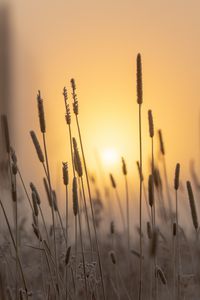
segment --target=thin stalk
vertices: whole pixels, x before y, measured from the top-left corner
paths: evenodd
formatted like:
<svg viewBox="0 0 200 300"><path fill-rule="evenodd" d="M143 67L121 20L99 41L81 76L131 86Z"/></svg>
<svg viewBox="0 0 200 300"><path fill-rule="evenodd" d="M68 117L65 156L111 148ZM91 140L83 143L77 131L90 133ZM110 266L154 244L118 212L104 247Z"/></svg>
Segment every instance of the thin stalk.
<svg viewBox="0 0 200 300"><path fill-rule="evenodd" d="M96 246L97 247L98 261L100 272L101 282L103 295L103 299L106 300L104 283L103 276L103 272L101 260L99 245L97 234L97 232L95 222L94 212L92 200L90 188L89 179L88 175L86 162L84 153L83 146L80 129L79 123L77 115L76 116L76 120L78 131L81 148L82 155L83 159L84 167L86 178L87 185L89 197L91 210L92 214L92 221L94 229Z"/></svg>
<svg viewBox="0 0 200 300"><path fill-rule="evenodd" d="M120 212L122 223L124 231L125 233L126 231L125 219L122 207L121 202L117 188L116 186L115 191L116 197L118 204Z"/></svg>
<svg viewBox="0 0 200 300"><path fill-rule="evenodd" d="M163 164L164 174L166 189L168 201L169 209L170 216L171 218L171 223L172 221L172 214L173 216L172 208L172 204L169 188L169 184L167 172L166 163L165 155L163 155Z"/></svg>
<svg viewBox="0 0 200 300"><path fill-rule="evenodd" d="M66 196L66 235L67 247L68 245L68 188L66 184L65 194ZM68 300L68 295L67 291L68 287L68 268L66 265L66 300Z"/></svg>
<svg viewBox="0 0 200 300"><path fill-rule="evenodd" d="M42 220L45 231L47 238L47 242L49 247L50 247L50 243L49 236L47 229L46 224L43 213L42 209L40 205L38 205Z"/></svg>
<svg viewBox="0 0 200 300"><path fill-rule="evenodd" d="M28 192L25 185L22 175L18 166L18 172L21 182L27 198L32 211L33 212L34 212L30 197L29 196Z"/></svg>
<svg viewBox="0 0 200 300"><path fill-rule="evenodd" d="M151 169L153 181L152 190L153 188L153 195L154 193L154 140L152 136L151 141L151 148L152 160L151 165L152 171ZM157 257L155 252L154 259L154 271L155 287L155 300L157 300L157 291L158 287L156 271L157 261ZM156 225L156 211L155 198L154 196L153 207L153 227L155 231Z"/></svg>
<svg viewBox="0 0 200 300"><path fill-rule="evenodd" d="M177 241L176 239L176 235L174 236L173 234L173 296L174 300L176 300L176 282L177 277L176 273L177 275L176 260L176 245Z"/></svg>
<svg viewBox="0 0 200 300"><path fill-rule="evenodd" d="M59 209L58 207L57 212L58 218L60 223L64 238L66 245L67 248L67 244L66 231L64 229L64 228L62 220Z"/></svg>
<svg viewBox="0 0 200 300"><path fill-rule="evenodd" d="M177 286L178 284L177 289L177 294L178 292L177 299L179 300L180 298L180 252L179 235L179 217L178 212L179 208L178 201L178 190L175 190L176 206L176 219L177 231L177 235L176 240L177 244L176 248L177 250L177 254L178 262L177 260L178 268L178 274L177 274L178 279Z"/></svg>
<svg viewBox="0 0 200 300"><path fill-rule="evenodd" d="M151 220L151 214L148 202L147 198L145 184L143 180L143 193L146 205L148 217L149 219L150 222Z"/></svg>
<svg viewBox="0 0 200 300"><path fill-rule="evenodd" d="M79 227L80 239L81 249L82 257L83 265L84 279L85 289L86 295L86 299L90 299L88 297L88 287L87 283L86 270L85 257L84 253L84 249L82 235L82 227L81 223L80 214L78 210L78 221Z"/></svg>
<svg viewBox="0 0 200 300"><path fill-rule="evenodd" d="M86 202L85 190L84 188L83 179L81 175L81 185L83 196L84 204L85 212L86 220L88 231L89 239L90 243L91 255L92 260L93 258L93 248L91 234L89 220L87 207Z"/></svg>
<svg viewBox="0 0 200 300"><path fill-rule="evenodd" d="M55 223L55 218L53 204L53 198L51 182L49 166L47 150L46 141L45 133L42 133L44 149L45 153L46 167L46 169L44 163L43 164L44 169L46 174L47 174L47 178L49 186L51 198L52 201L51 202L52 205L51 206L52 220L53 224L53 230L54 248L55 259L56 271L56 275L57 285L58 283L58 266L57 253L56 240Z"/></svg>
<svg viewBox="0 0 200 300"><path fill-rule="evenodd" d="M143 254L142 243L142 181L140 176L140 185L139 202L139 218L140 236L140 256L139 273L139 300L143 299L142 298L142 258ZM141 115L141 104L139 104L139 139L140 157L140 168L142 174L142 132Z"/></svg>
<svg viewBox="0 0 200 300"><path fill-rule="evenodd" d="M129 210L129 198L128 185L127 176L125 175L124 177L125 181L126 197L126 207L127 223L127 243L128 251L130 254L130 225Z"/></svg>
<svg viewBox="0 0 200 300"><path fill-rule="evenodd" d="M19 254L19 248L18 231L18 203L17 198L16 196L16 201L14 202L15 210L15 234L16 250L16 288L15 286L16 290L16 298L17 300L18 290L18 260L17 258ZM16 177L14 174L14 184L15 192L17 187L16 184Z"/></svg>
<svg viewBox="0 0 200 300"><path fill-rule="evenodd" d="M75 217L75 280L74 284L75 292L75 298L76 300L77 288L77 251L78 253L77 244L77 237L78 239L77 234L77 230L78 232L77 227L77 214Z"/></svg>

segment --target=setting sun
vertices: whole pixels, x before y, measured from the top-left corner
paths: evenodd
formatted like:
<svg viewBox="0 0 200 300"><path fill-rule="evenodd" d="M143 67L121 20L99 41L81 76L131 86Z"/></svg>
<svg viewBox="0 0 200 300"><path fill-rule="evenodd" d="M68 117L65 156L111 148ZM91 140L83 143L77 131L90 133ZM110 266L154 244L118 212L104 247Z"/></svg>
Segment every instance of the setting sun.
<svg viewBox="0 0 200 300"><path fill-rule="evenodd" d="M102 156L102 161L105 166L112 166L116 164L119 160L119 155L116 149L112 148L107 148L103 150L102 153L101 158Z"/></svg>

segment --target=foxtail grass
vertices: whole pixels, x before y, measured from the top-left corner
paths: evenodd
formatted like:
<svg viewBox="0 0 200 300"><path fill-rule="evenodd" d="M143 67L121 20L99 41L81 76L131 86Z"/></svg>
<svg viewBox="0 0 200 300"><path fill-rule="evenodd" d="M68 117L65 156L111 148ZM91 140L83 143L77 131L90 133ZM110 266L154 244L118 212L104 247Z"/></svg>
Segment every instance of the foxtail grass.
<svg viewBox="0 0 200 300"><path fill-rule="evenodd" d="M141 117L142 109L143 97L142 78L142 67L141 56L139 53L137 56L137 102L139 106L139 149L140 157L139 161L140 171L142 175L142 166L143 168L142 161L142 115ZM142 240L142 234L140 234L140 257L139 276L139 300L143 299L142 298L142 257L143 253ZM142 233L142 181L140 176L140 183L139 202L139 221L140 233Z"/></svg>
<svg viewBox="0 0 200 300"><path fill-rule="evenodd" d="M92 216L92 222L94 230L95 240L97 251L98 259L98 263L100 272L102 291L103 295L103 299L106 300L105 288L104 286L103 271L102 267L100 251L98 238L97 234L97 230L96 228L94 211L91 194L89 179L87 168L87 166L84 152L82 138L81 133L78 116L79 112L78 99L77 100L76 87L75 80L73 79L71 79L72 92L73 102L73 109L75 116L78 132L81 149L83 160L84 167L86 178L87 187L89 196L90 205Z"/></svg>

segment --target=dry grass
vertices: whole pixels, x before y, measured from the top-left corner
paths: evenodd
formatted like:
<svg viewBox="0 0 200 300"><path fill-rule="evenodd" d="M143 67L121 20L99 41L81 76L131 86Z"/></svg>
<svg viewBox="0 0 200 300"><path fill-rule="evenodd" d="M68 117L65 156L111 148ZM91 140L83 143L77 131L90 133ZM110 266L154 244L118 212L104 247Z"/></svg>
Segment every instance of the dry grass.
<svg viewBox="0 0 200 300"><path fill-rule="evenodd" d="M128 299L189 299L194 300L200 298L200 270L196 266L199 261L199 232L198 213L199 205L195 200L194 194L199 192L198 178L192 167L192 179L197 190L193 191L191 181L186 182L188 195L180 190L181 184L180 163L176 164L174 182L169 178L167 173L166 150L164 145L162 131L158 131L163 170L161 174L157 157L154 152L154 141L156 137L154 133L153 114L151 110L148 111L149 129L151 144L149 151L151 159L150 174L143 174L143 169L142 147L143 143L142 130L142 109L143 99L141 54L137 55L137 100L139 116L138 120L139 138L138 144L140 156L137 165L139 176L139 208L135 205L133 210L137 212L139 221L135 229L132 224L133 208L132 197L128 190L132 188L128 172L129 166L123 157L121 177L124 182L124 194L119 190L114 174L110 174L110 187L114 192L116 200L108 196L108 190L98 184L93 175L90 181L79 119L79 105L75 80L71 79L73 110L76 122L72 123L67 88L63 89L68 144L71 151L71 157L68 162L63 162L60 168L63 175L63 186L65 193L65 210L61 213L51 174L46 136L48 132L46 128L44 102L39 91L37 95L37 104L39 117L40 135L38 139L34 131L30 131L31 136L39 162L42 166L44 173L40 174L43 187L46 193L42 192L31 181L29 189L25 184L19 165L15 152L11 145L7 118L4 114L1 119L7 158L8 173L7 198L2 194L0 201L2 224L0 234L0 299L4 300L19 299L48 299L52 300L73 299L97 300ZM25 201L28 201L30 211L32 219L26 217L28 213L23 210ZM78 132L78 139L72 138L72 131L75 127ZM181 214L185 214L190 221L186 227ZM24 192L22 201L17 192L22 186ZM105 207L104 193L111 203ZM175 193L175 203L172 202L172 188ZM48 209L51 213L51 219L47 218L46 213ZM188 198L187 206L182 204L184 198ZM118 211L116 217L113 212L116 206ZM187 212L190 206L191 215ZM11 206L11 212L7 210ZM40 138L43 143L39 143Z"/></svg>

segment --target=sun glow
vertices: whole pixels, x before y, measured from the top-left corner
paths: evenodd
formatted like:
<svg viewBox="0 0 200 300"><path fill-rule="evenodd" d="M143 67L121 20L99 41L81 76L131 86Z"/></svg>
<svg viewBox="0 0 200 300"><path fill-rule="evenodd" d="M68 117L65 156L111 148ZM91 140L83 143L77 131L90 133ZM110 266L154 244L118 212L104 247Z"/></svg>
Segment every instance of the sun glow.
<svg viewBox="0 0 200 300"><path fill-rule="evenodd" d="M116 164L119 160L119 155L116 149L112 148L107 148L102 151L102 160L104 165L107 166L112 166Z"/></svg>

